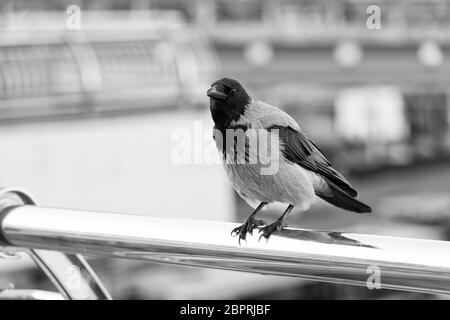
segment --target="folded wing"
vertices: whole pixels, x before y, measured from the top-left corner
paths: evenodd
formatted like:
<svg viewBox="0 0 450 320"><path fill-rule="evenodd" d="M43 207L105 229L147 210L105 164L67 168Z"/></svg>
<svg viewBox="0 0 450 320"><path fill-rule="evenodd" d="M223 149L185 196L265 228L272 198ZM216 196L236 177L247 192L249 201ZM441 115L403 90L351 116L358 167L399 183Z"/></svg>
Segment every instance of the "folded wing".
<svg viewBox="0 0 450 320"><path fill-rule="evenodd" d="M358 195L357 191L353 188L343 175L333 168L328 160L314 142L313 142L303 133L298 125L293 119L280 109L275 109L272 113L277 113L276 117L267 115L262 117L262 122L268 131L278 130L282 153L287 160L297 164L319 175L325 182L316 187L315 192L319 197L336 206L346 210L360 213L367 212L371 212L371 208L358 200L354 199Z"/></svg>
<svg viewBox="0 0 450 320"><path fill-rule="evenodd" d="M330 166L331 164L322 153L318 147L303 133L295 130L290 127L284 127L275 125L268 128L268 130L277 129L283 147L282 152L286 159L297 164L326 178L349 195L353 197L358 196L357 191L350 186L349 182L345 179L343 175Z"/></svg>

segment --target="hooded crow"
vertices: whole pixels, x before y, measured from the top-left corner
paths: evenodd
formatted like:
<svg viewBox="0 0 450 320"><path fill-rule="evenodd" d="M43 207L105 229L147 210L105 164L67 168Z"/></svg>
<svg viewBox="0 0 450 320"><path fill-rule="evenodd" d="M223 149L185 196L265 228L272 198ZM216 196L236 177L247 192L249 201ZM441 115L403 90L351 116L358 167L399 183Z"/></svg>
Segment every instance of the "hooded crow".
<svg viewBox="0 0 450 320"><path fill-rule="evenodd" d="M304 211L310 208L317 196L337 207L357 213L370 213L372 208L354 198L359 195L342 174L335 170L316 144L309 139L294 119L279 108L252 98L238 81L230 78L223 78L214 82L207 92L210 102L210 109L214 125L214 137L217 147L222 154L224 167L235 190L254 210L245 223L232 231L232 235L239 235L239 241L245 240L248 233L252 234L255 228L260 228L261 237L268 239L273 232L279 231L286 226L285 219L295 206ZM268 203L279 202L287 205L287 209L274 223L267 225L260 220L254 218ZM270 153L270 162L266 160Z"/></svg>

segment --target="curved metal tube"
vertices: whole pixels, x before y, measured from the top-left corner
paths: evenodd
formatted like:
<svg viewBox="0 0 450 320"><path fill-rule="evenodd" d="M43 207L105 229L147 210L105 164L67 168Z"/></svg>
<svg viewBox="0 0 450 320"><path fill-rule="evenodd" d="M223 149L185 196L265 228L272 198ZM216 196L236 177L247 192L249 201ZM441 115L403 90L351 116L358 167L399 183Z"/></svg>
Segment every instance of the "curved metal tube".
<svg viewBox="0 0 450 320"><path fill-rule="evenodd" d="M237 239L230 236L230 232L237 224L231 223L160 218L132 215L48 208L25 205L8 209L1 222L0 232L9 245L108 257L234 270L267 274L292 276L321 281L357 285L376 284L376 279L385 288L431 293L450 294L450 243L443 241L398 238L394 237L293 229L287 229L271 237L269 241L258 241L257 235L249 236L246 244L239 246Z"/></svg>
<svg viewBox="0 0 450 320"><path fill-rule="evenodd" d="M112 299L95 273L90 267L84 258L78 254L65 254L61 252L42 250L37 247L30 245L23 249L33 260L37 265L48 277L59 291L62 297L66 299L95 299L108 300ZM34 208L35 200L26 192L17 188L4 188L0 190L0 225L2 225L2 220L9 211L22 205L27 205ZM0 245L8 242L0 228ZM46 297L51 297L47 294Z"/></svg>

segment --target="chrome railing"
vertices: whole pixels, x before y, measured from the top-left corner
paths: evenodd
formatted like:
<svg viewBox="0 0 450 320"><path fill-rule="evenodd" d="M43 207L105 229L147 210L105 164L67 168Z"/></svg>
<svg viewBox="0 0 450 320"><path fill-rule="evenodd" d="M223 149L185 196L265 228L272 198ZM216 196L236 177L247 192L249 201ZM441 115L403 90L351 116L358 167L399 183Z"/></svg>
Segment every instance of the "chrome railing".
<svg viewBox="0 0 450 320"><path fill-rule="evenodd" d="M21 206L35 206L36 203L30 195L19 189L7 188L5 189L0 189L0 252L7 255L14 255L16 251L23 251L29 255L40 269L48 276L60 293L63 298L68 299L96 299L109 300L111 297L94 272L82 256L76 253L72 254L66 254L62 252L56 251L43 250L33 245L10 248L8 240L3 232L3 222L8 216L10 211ZM31 299L42 297L50 297L51 295L44 295L31 290L19 291L15 290L1 290L0 299L5 298L5 291L8 291L8 297L16 296L16 298L21 299L27 296Z"/></svg>
<svg viewBox="0 0 450 320"><path fill-rule="evenodd" d="M75 295L60 271L50 272L65 298L110 298L101 283L79 254L115 258L121 258L164 263L298 277L312 280L355 285L429 293L450 294L450 242L346 233L292 229L287 229L273 235L269 241L259 240L257 235L249 236L246 243L240 246L236 238L230 237L230 231L237 225L233 223L146 217L135 215L48 208L29 204L31 198L18 190L7 189L0 192L0 240L7 247L31 248L38 252L65 252L72 262L75 257L77 270L81 268L88 294ZM70 262L63 265L68 268Z"/></svg>

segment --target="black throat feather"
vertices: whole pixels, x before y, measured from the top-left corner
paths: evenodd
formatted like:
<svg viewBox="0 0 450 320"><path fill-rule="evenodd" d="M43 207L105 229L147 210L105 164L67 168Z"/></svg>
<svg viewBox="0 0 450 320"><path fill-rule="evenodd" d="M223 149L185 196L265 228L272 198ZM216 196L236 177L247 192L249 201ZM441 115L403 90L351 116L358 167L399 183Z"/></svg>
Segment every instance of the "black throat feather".
<svg viewBox="0 0 450 320"><path fill-rule="evenodd" d="M250 98L247 94L240 97L234 97L225 101L215 100L217 99L211 99L210 106L212 118L215 124L214 129L214 140L216 134L220 134L223 143L221 152L224 157L229 153L231 153L231 156L236 157L235 150L234 152L227 152L227 146L230 147L227 142L226 133L227 130L242 130L245 132L248 128L247 124L232 125L232 121L238 121L245 112L248 104L250 103ZM234 148L236 148L237 141L233 141Z"/></svg>
<svg viewBox="0 0 450 320"><path fill-rule="evenodd" d="M247 94L239 97L233 97L224 101L217 100L215 99L211 99L210 104L210 108L212 117L215 124L215 128L219 130L231 129L231 122L239 120L240 116L244 114L246 110L246 106L250 103L250 98Z"/></svg>

